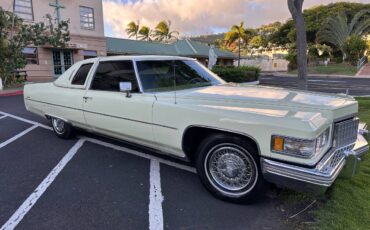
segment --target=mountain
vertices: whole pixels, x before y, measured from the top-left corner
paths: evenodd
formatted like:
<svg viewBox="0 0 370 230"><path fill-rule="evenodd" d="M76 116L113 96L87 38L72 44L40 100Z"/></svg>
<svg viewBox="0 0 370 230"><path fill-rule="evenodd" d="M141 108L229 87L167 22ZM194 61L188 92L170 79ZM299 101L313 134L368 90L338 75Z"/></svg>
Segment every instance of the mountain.
<svg viewBox="0 0 370 230"><path fill-rule="evenodd" d="M199 42L209 44L214 44L216 39L223 40L225 35L225 33L222 33L218 34L202 35L199 36L189 37L190 40Z"/></svg>

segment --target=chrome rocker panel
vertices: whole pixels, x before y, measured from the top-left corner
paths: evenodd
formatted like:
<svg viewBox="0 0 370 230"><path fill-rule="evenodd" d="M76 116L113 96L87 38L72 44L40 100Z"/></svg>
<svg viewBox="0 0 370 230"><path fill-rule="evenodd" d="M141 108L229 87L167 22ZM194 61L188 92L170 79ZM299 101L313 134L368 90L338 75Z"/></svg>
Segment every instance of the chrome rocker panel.
<svg viewBox="0 0 370 230"><path fill-rule="evenodd" d="M368 132L364 126L363 128L359 130L357 141L354 145L339 149L335 149L330 151L318 162L314 168L309 168L276 161L269 159L261 158L262 171L265 179L270 182L275 184L280 187L285 187L300 191L320 193L325 192L327 188L331 186L339 175L349 178L353 176L357 172L362 155L367 153L369 150L369 144L363 135ZM365 135L367 139L369 137Z"/></svg>

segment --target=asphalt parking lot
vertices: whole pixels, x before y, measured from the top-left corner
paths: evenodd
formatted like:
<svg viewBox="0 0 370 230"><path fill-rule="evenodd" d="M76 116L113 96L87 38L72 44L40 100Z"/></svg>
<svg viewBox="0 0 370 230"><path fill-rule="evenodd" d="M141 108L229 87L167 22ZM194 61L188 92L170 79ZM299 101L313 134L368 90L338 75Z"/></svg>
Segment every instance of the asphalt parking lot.
<svg viewBox="0 0 370 230"><path fill-rule="evenodd" d="M22 96L0 97L0 229L152 229L288 229L284 222L286 214L281 211L281 204L277 196L267 196L251 205L240 205L228 203L216 199L203 188L193 167L184 163L157 155L147 150L137 148L126 143L115 141L82 132L73 140L63 140L56 137L51 130L48 121L27 112L24 107Z"/></svg>

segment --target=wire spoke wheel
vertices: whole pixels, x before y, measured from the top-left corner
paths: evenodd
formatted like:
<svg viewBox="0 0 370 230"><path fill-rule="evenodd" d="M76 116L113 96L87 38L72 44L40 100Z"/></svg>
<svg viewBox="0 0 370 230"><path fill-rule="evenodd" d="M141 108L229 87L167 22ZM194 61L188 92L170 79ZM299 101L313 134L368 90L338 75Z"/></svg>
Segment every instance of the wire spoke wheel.
<svg viewBox="0 0 370 230"><path fill-rule="evenodd" d="M60 134L64 133L65 129L65 122L63 120L55 118L53 118L52 121L53 126L55 131L59 134Z"/></svg>
<svg viewBox="0 0 370 230"><path fill-rule="evenodd" d="M204 165L207 176L214 187L224 193L231 195L242 195L249 192L254 186L257 180L258 172L256 164L253 158L245 149L233 144L223 144L213 147L208 153Z"/></svg>

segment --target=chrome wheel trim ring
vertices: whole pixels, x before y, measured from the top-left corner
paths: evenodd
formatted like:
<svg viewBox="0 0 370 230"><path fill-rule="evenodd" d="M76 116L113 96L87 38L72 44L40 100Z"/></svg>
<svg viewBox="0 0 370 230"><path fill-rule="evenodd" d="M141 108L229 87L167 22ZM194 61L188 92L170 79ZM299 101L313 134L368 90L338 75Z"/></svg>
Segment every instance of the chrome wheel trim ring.
<svg viewBox="0 0 370 230"><path fill-rule="evenodd" d="M63 134L65 130L65 122L62 120L57 118L53 118L52 121L53 127L56 133L61 134Z"/></svg>
<svg viewBox="0 0 370 230"><path fill-rule="evenodd" d="M257 165L251 154L243 148L237 145L230 143L223 143L215 146L208 152L204 161L204 168L208 179L212 186L222 193L232 197L238 197L248 193L255 187L259 175Z"/></svg>

